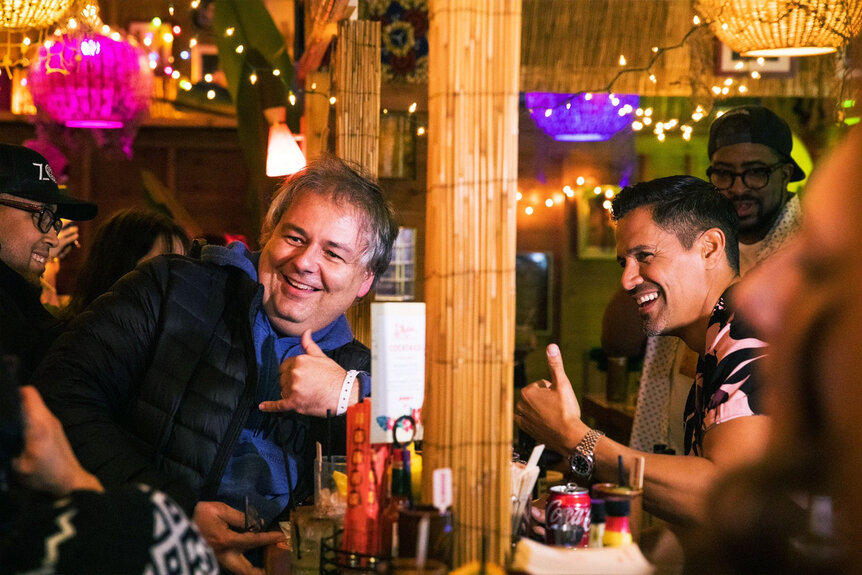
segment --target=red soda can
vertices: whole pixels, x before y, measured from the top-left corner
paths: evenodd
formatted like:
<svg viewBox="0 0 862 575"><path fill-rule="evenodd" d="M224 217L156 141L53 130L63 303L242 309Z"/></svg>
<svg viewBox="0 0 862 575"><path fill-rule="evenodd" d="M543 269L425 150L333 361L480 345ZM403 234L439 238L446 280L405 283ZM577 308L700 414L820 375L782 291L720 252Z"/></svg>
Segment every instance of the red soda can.
<svg viewBox="0 0 862 575"><path fill-rule="evenodd" d="M591 506L589 493L587 489L580 487L573 483L555 486L550 488L546 504L545 527L546 544L569 547L587 547L589 540Z"/></svg>

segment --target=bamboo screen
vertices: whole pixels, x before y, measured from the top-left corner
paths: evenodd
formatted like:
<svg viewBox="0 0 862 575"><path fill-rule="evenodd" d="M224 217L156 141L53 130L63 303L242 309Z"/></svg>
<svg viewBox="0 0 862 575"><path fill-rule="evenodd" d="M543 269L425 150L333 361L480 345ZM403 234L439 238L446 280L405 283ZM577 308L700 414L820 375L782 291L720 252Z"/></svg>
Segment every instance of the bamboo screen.
<svg viewBox="0 0 862 575"><path fill-rule="evenodd" d="M336 155L343 159L359 164L370 174L377 175L378 166L381 68L380 48L381 42L381 22L356 20L340 22L339 27L335 72L336 95ZM351 307L346 315L356 338L370 347L371 340L370 311L370 294L361 302Z"/></svg>
<svg viewBox="0 0 862 575"><path fill-rule="evenodd" d="M455 561L457 565L481 558L484 538L488 558L503 565L510 546L510 478L515 300L515 260L518 123L518 88L521 0L430 0L429 111L425 273L427 317L425 420L423 498L430 499L431 472L438 467L451 467L454 479Z"/></svg>
<svg viewBox="0 0 862 575"><path fill-rule="evenodd" d="M523 0L523 27L521 54L521 90L570 93L582 91L600 91L620 72L619 57L625 55L628 68L644 67L653 55L652 46L667 47L680 42L692 27L695 13L690 0ZM621 76L612 89L618 93L637 93L643 96L667 96L696 97L728 76L716 71L715 59L718 42L705 26L692 35L682 48L666 51L651 68L656 77L656 84L649 79L650 72L635 72ZM836 58L828 56L796 58L792 74L765 77L747 83L749 97L830 97L837 87L835 78Z"/></svg>

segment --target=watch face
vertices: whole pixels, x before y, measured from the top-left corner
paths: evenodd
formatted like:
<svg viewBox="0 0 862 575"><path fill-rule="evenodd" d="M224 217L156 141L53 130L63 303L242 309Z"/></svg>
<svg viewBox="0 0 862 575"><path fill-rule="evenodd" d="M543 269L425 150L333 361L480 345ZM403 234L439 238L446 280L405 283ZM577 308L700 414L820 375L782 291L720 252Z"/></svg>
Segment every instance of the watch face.
<svg viewBox="0 0 862 575"><path fill-rule="evenodd" d="M587 477L591 474L592 468L591 461L585 456L579 454L573 456L571 459L571 470L576 474L583 477Z"/></svg>

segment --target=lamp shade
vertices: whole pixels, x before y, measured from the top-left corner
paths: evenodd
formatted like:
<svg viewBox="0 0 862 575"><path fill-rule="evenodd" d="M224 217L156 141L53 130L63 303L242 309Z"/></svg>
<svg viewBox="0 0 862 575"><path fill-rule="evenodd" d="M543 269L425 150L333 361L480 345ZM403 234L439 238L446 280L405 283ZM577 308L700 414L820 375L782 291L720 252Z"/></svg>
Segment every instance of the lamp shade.
<svg viewBox="0 0 862 575"><path fill-rule="evenodd" d="M152 92L153 76L144 51L115 32L109 35L90 33L63 37L57 40L49 40L40 48L38 60L31 66L28 75L28 83L36 108L55 122L71 127L96 128L121 128L128 124L138 124L148 112Z"/></svg>
<svg viewBox="0 0 862 575"><path fill-rule="evenodd" d="M768 57L817 55L836 52L862 29L862 1L853 0L696 0L695 8L710 26L710 30L728 47L746 57Z"/></svg>
<svg viewBox="0 0 862 575"><path fill-rule="evenodd" d="M631 116L638 104L640 98L636 95L618 95L603 93L586 93L577 95L553 93L530 92L525 95L525 103L535 123L548 135L559 141L604 141L631 124Z"/></svg>
<svg viewBox="0 0 862 575"><path fill-rule="evenodd" d="M57 22L70 8L73 0L1 0L0 5L0 28L16 31L45 28Z"/></svg>
<svg viewBox="0 0 862 575"><path fill-rule="evenodd" d="M271 177L286 176L294 173L305 167L306 160L293 134L285 123L277 123L270 126L269 133L266 164L266 176Z"/></svg>

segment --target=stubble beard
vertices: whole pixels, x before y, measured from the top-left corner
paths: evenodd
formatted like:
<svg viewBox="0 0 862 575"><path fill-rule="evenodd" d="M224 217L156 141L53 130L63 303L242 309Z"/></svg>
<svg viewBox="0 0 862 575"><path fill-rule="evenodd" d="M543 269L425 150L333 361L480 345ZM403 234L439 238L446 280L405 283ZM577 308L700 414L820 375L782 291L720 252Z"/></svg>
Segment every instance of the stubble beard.
<svg viewBox="0 0 862 575"><path fill-rule="evenodd" d="M665 335L667 327L667 322L661 317L652 318L647 316L648 317L642 317L642 325L644 333L649 337Z"/></svg>

